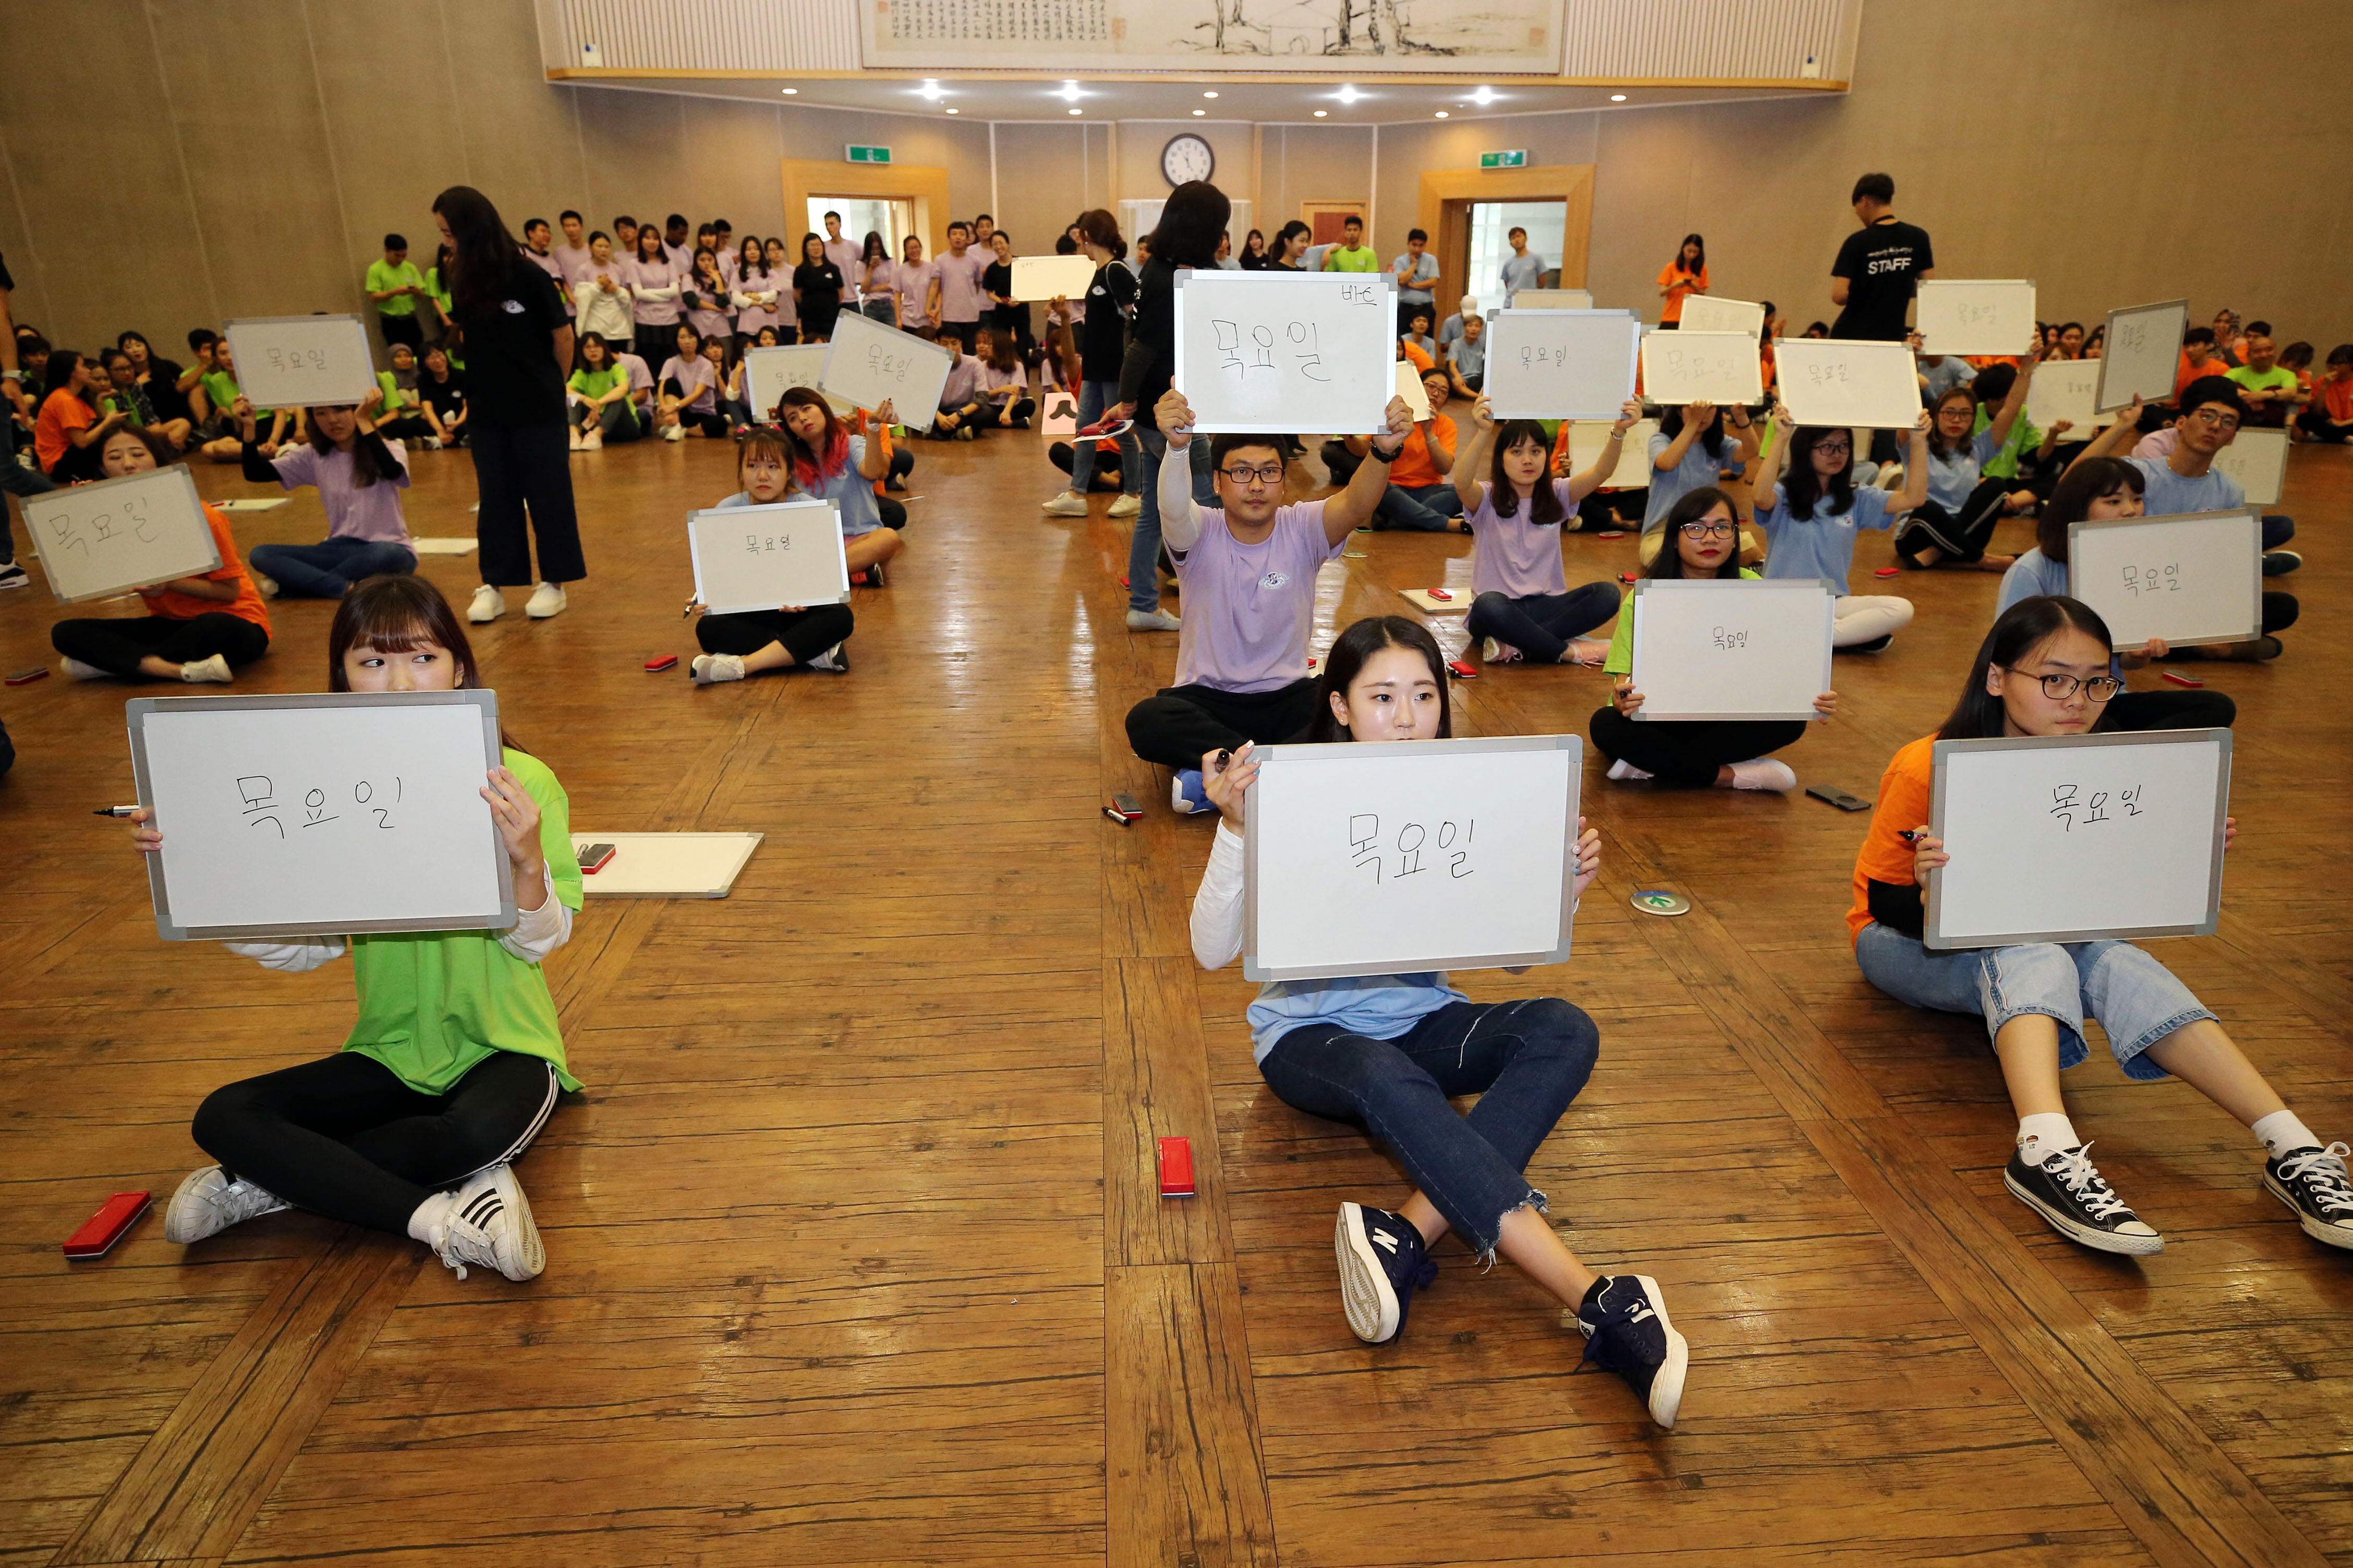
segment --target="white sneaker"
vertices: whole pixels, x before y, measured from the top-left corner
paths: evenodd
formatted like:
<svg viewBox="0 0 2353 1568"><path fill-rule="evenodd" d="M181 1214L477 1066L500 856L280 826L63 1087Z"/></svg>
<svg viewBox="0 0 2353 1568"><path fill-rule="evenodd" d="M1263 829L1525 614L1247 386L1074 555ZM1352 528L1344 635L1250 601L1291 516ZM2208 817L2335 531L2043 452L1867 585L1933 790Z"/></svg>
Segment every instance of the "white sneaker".
<svg viewBox="0 0 2353 1568"><path fill-rule="evenodd" d="M501 1163L480 1174L454 1194L454 1208L431 1242L434 1252L463 1280L469 1265L491 1268L512 1281L527 1281L544 1270L545 1252L527 1200L510 1166Z"/></svg>
<svg viewBox="0 0 2353 1568"><path fill-rule="evenodd" d="M743 680L747 677L744 660L740 656L723 654L701 654L691 661L691 673L695 683L700 685Z"/></svg>
<svg viewBox="0 0 2353 1568"><path fill-rule="evenodd" d="M1655 775L1622 760L1612 763L1605 776L1610 780L1623 782L1641 782L1651 780Z"/></svg>
<svg viewBox="0 0 2353 1568"><path fill-rule="evenodd" d="M528 600L525 608L525 615L531 618L550 618L563 612L568 605L565 592L561 585L546 581L542 581Z"/></svg>
<svg viewBox="0 0 2353 1568"><path fill-rule="evenodd" d="M22 565L13 562L0 563L0 589L26 587L30 582L30 576Z"/></svg>
<svg viewBox="0 0 2353 1568"><path fill-rule="evenodd" d="M1732 764L1733 778L1731 788L1786 793L1795 788L1798 782L1793 771L1787 764L1773 759L1756 759Z"/></svg>
<svg viewBox="0 0 2353 1568"><path fill-rule="evenodd" d="M184 682L194 684L206 683L227 684L233 680L233 674L223 655L216 654L202 660L185 662L180 666L180 676Z"/></svg>
<svg viewBox="0 0 2353 1568"><path fill-rule="evenodd" d="M504 613L505 604L502 592L499 588L484 584L478 587L470 604L467 615L468 620L474 624L485 624L494 621Z"/></svg>
<svg viewBox="0 0 2353 1568"><path fill-rule="evenodd" d="M1050 515L1076 517L1088 515L1088 505L1083 497L1074 493L1063 492L1041 503L1041 510Z"/></svg>
<svg viewBox="0 0 2353 1568"><path fill-rule="evenodd" d="M1177 617L1164 611L1138 611L1132 608L1126 612L1125 625L1132 631L1175 631L1180 629L1181 622Z"/></svg>
<svg viewBox="0 0 2353 1568"><path fill-rule="evenodd" d="M249 574L259 594L266 598L275 598L280 595L280 585L273 579L258 572Z"/></svg>
<svg viewBox="0 0 2353 1568"><path fill-rule="evenodd" d="M86 680L109 678L111 672L69 656L60 658L59 669L67 678L76 680Z"/></svg>
<svg viewBox="0 0 2353 1568"><path fill-rule="evenodd" d="M592 428L584 435L580 449L584 451L595 451L601 450L603 440L601 429Z"/></svg>
<svg viewBox="0 0 2353 1568"><path fill-rule="evenodd" d="M813 656L807 662L807 668L834 674L846 674L850 669L843 644L838 643L818 655Z"/></svg>
<svg viewBox="0 0 2353 1568"><path fill-rule="evenodd" d="M420 439L420 444L425 451L437 451L442 449L443 444L440 438L437 437L428 436Z"/></svg>
<svg viewBox="0 0 2353 1568"><path fill-rule="evenodd" d="M662 438L669 442L681 442L685 437L685 430L681 425L673 424L664 430Z"/></svg>
<svg viewBox="0 0 2353 1568"><path fill-rule="evenodd" d="M164 1218L164 1239L174 1244L185 1245L198 1241L249 1219L288 1209L290 1205L256 1184L228 1177L218 1164L198 1169L185 1179L169 1201Z"/></svg>
<svg viewBox="0 0 2353 1568"><path fill-rule="evenodd" d="M1122 494L1110 504L1106 515L1111 518L1124 518L1137 515L1141 510L1140 495Z"/></svg>
<svg viewBox="0 0 2353 1568"><path fill-rule="evenodd" d="M1503 643L1489 637L1482 641L1482 661L1488 664L1505 664L1522 661L1524 657L1521 651L1514 646Z"/></svg>
<svg viewBox="0 0 2353 1568"><path fill-rule="evenodd" d="M569 443L569 450L576 452L584 449L585 442L581 429L576 426L570 427Z"/></svg>

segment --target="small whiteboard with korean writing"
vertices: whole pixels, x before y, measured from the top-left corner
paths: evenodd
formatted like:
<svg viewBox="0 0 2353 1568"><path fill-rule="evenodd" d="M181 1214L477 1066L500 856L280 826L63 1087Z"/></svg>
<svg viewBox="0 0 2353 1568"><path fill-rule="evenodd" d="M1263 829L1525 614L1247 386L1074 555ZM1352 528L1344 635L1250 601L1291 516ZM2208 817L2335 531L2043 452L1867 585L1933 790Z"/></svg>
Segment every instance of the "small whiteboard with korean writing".
<svg viewBox="0 0 2353 1568"><path fill-rule="evenodd" d="M1648 443L1659 429L1659 421L1647 418L1636 421L1620 442L1617 464L1601 484L1602 489L1648 489L1652 472ZM1569 454L1571 474L1581 473L1601 458L1614 422L1581 421L1571 426Z"/></svg>
<svg viewBox="0 0 2353 1568"><path fill-rule="evenodd" d="M1679 320L1681 331L1739 333L1747 339L1752 348L1760 343L1765 321L1764 304L1702 294L1686 295Z"/></svg>
<svg viewBox="0 0 2353 1568"><path fill-rule="evenodd" d="M819 391L838 416L849 416L856 408L845 399L822 391L820 385L830 345L812 343L750 348L744 361L747 390L755 423L776 423L776 408L785 392L798 386Z"/></svg>
<svg viewBox="0 0 2353 1568"><path fill-rule="evenodd" d="M1098 266L1090 257L1080 255L1017 256L1012 262L1012 297L1020 301L1050 301L1056 298L1085 300Z"/></svg>
<svg viewBox="0 0 2353 1568"><path fill-rule="evenodd" d="M1926 279L1916 283L1915 329L1924 340L1923 353L1951 355L2017 355L2032 341L2038 323L2034 280Z"/></svg>
<svg viewBox="0 0 2353 1568"><path fill-rule="evenodd" d="M1626 610L1632 617L1630 678L1644 701L1634 716L1636 721L1816 720L1815 697L1830 690L1836 585L1821 580L1643 579L1637 580Z"/></svg>
<svg viewBox="0 0 2353 1568"><path fill-rule="evenodd" d="M2096 411L2096 395L2102 363L2094 360L2045 361L2037 366L2031 380L2025 413L2029 422L2046 434L2063 418L2071 426L2062 437L2063 445L2088 441L2096 430L2115 423L2115 414Z"/></svg>
<svg viewBox="0 0 2353 1568"><path fill-rule="evenodd" d="M2069 594L2101 614L2118 649L2139 649L2153 637L2177 646L2243 642L2261 636L2261 515L2251 508L2244 510L2070 523L2068 532Z"/></svg>
<svg viewBox="0 0 2353 1568"><path fill-rule="evenodd" d="M1752 334L1653 330L1644 334L1641 346L1643 399L1654 407L1681 406L1702 401L1725 405L1756 404L1763 400L1761 354L1757 340Z"/></svg>
<svg viewBox="0 0 2353 1568"><path fill-rule="evenodd" d="M218 569L224 563L187 468L176 465L20 499L27 528L51 588L60 603L71 604L112 596L134 589Z"/></svg>
<svg viewBox="0 0 2353 1568"><path fill-rule="evenodd" d="M1593 296L1589 290L1582 289L1518 289L1511 291L1507 302L1511 308L1535 310L1586 310L1593 309Z"/></svg>
<svg viewBox="0 0 2353 1568"><path fill-rule="evenodd" d="M1928 874L1925 946L1937 950L2213 932L2219 918L2232 754L2231 731L2213 729L2063 737L1942 741L1935 742L1930 826L1951 861Z"/></svg>
<svg viewBox="0 0 2353 1568"><path fill-rule="evenodd" d="M1532 964L1562 961L1569 952L1582 742L1575 735L1472 740L1267 746L1246 803L1245 973L1252 980L1289 980Z"/></svg>
<svg viewBox="0 0 2353 1568"><path fill-rule="evenodd" d="M889 399L899 420L917 430L929 429L938 412L941 395L954 362L952 349L847 310L837 316L819 383L821 390L870 411Z"/></svg>
<svg viewBox="0 0 2353 1568"><path fill-rule="evenodd" d="M697 510L688 516L689 544L697 601L714 616L849 602L849 573L838 505L830 500L804 499L779 503Z"/></svg>
<svg viewBox="0 0 2353 1568"><path fill-rule="evenodd" d="M1908 430L1915 426L1923 405L1914 354L1905 342L1852 340L1777 338L1778 383L1782 402L1800 426L1854 426Z"/></svg>
<svg viewBox="0 0 2353 1568"><path fill-rule="evenodd" d="M1198 432L1290 433L1310 431L1340 436L1374 434L1387 430L1386 409L1396 384L1396 284L1388 274L1247 272L1199 269L1179 273L1176 279L1174 384L1193 411Z"/></svg>
<svg viewBox="0 0 2353 1568"><path fill-rule="evenodd" d="M517 919L510 863L481 789L501 756L496 694L485 689L448 692L132 699L127 710L137 796L164 838L148 865L159 930L165 940L230 939L420 931L512 929Z"/></svg>
<svg viewBox="0 0 2353 1568"><path fill-rule="evenodd" d="M2189 301L2178 300L2109 311L2107 315L2096 406L2102 412L2125 408L2137 395L2149 405L2171 400L2184 337L2189 325Z"/></svg>
<svg viewBox="0 0 2353 1568"><path fill-rule="evenodd" d="M239 386L255 409L269 409L318 405L357 405L378 388L366 327L356 314L231 320L226 326Z"/></svg>
<svg viewBox="0 0 2353 1568"><path fill-rule="evenodd" d="M1639 317L1628 310L1535 310L1515 307L1496 312L1487 327L1483 390L1496 418L1614 419L1633 392L1641 327Z"/></svg>
<svg viewBox="0 0 2353 1568"><path fill-rule="evenodd" d="M2242 426L2232 442L2218 452L2211 465L2212 471L2227 475L2242 486L2244 502L2259 508L2276 504L2282 493L2289 441L2286 428L2252 428Z"/></svg>

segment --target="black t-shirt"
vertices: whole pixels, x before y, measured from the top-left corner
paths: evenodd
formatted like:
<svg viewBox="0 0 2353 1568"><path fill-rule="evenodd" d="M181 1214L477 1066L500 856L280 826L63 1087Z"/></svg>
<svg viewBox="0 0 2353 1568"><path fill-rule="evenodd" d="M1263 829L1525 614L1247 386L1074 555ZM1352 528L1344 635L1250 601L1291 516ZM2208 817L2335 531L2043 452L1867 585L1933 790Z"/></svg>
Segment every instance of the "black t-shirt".
<svg viewBox="0 0 2353 1568"><path fill-rule="evenodd" d="M1027 314L1026 303L1018 303L1009 306L999 304L994 296L1012 294L1012 266L1008 261L991 262L983 272L982 288L989 299L981 318L991 325L1018 330Z"/></svg>
<svg viewBox="0 0 2353 1568"><path fill-rule="evenodd" d="M438 416L452 416L463 407L466 401L465 381L462 374L452 366L446 381L438 382L427 373L419 374L417 391L425 401L430 405Z"/></svg>
<svg viewBox="0 0 2353 1568"><path fill-rule="evenodd" d="M1125 352L1125 322L1139 291L1136 275L1122 263L1114 260L1100 267L1092 279L1084 300L1086 317L1080 329L1080 346L1084 381L1118 381Z"/></svg>
<svg viewBox="0 0 2353 1568"><path fill-rule="evenodd" d="M143 389L159 422L169 422L174 419L187 419L194 423L193 412L186 395L177 389L177 382L185 373L184 368L175 363L153 356L152 349L148 367L149 382Z"/></svg>
<svg viewBox="0 0 2353 1568"><path fill-rule="evenodd" d="M1831 329L1832 338L1898 342L1907 335L1905 318L1920 274L1935 267L1929 235L1917 226L1892 219L1864 226L1847 237L1841 248L1831 274L1849 282L1848 301Z"/></svg>
<svg viewBox="0 0 2353 1568"><path fill-rule="evenodd" d="M6 268L4 256L0 256L0 290L13 290L14 286L13 279Z"/></svg>
<svg viewBox="0 0 2353 1568"><path fill-rule="evenodd" d="M798 293L801 311L837 310L844 284L839 266L829 260L819 264L802 263L794 268L792 285Z"/></svg>
<svg viewBox="0 0 2353 1568"><path fill-rule="evenodd" d="M489 310L458 312L458 323L463 331L470 390L471 423L509 428L564 424L565 375L556 362L552 333L571 324L554 279L518 253L510 268L506 286Z"/></svg>

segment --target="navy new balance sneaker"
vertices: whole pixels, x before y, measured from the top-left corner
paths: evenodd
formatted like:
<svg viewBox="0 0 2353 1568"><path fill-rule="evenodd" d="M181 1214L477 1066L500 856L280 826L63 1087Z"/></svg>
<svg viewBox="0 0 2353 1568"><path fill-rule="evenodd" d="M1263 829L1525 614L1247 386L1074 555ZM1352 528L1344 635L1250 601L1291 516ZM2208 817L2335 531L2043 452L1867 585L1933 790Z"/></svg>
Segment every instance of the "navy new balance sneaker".
<svg viewBox="0 0 2353 1568"><path fill-rule="evenodd" d="M1399 1215L1351 1203L1342 1204L1335 1233L1344 1308L1351 1328L1367 1343L1384 1343L1397 1337L1404 1326L1412 1292L1433 1283L1436 1272L1419 1232Z"/></svg>
<svg viewBox="0 0 2353 1568"><path fill-rule="evenodd" d="M1684 1337L1672 1328L1657 1281L1644 1275L1599 1277L1575 1313L1575 1324L1587 1342L1584 1360L1622 1378L1645 1403L1651 1418L1663 1428L1673 1427L1688 1370L1688 1346Z"/></svg>

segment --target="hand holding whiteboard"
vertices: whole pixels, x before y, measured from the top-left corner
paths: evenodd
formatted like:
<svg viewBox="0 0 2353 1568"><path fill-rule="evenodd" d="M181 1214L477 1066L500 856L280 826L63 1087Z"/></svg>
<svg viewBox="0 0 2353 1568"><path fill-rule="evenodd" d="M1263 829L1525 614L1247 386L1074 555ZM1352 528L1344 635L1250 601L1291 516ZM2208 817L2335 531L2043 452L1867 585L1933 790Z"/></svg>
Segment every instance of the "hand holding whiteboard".
<svg viewBox="0 0 2353 1568"><path fill-rule="evenodd" d="M1777 338L1776 355L1781 401L1798 426L1909 429L1916 427L1923 406L1915 357L1905 342L1853 340Z"/></svg>
<svg viewBox="0 0 2353 1568"><path fill-rule="evenodd" d="M1413 419L1418 423L1432 418L1433 412L1420 370L1409 362L1400 360L1396 366L1396 395L1405 401Z"/></svg>
<svg viewBox="0 0 2353 1568"><path fill-rule="evenodd" d="M1645 401L1657 407L1683 406L1700 402L1726 405L1756 404L1763 400L1761 357L1757 339L1750 334L1656 330L1644 333L1641 344L1642 389Z"/></svg>
<svg viewBox="0 0 2353 1568"><path fill-rule="evenodd" d="M187 468L179 464L21 499L27 528L53 593L62 604L84 602L218 569L224 563Z"/></svg>
<svg viewBox="0 0 2353 1568"><path fill-rule="evenodd" d="M1928 874L1924 945L1937 950L2213 932L2218 924L2232 752L2231 731L2217 729L2063 737L1940 741L1934 745L1931 833L1942 842L1950 862Z"/></svg>
<svg viewBox="0 0 2353 1568"><path fill-rule="evenodd" d="M2090 440L2094 430L2115 423L2115 415L2097 412L2096 397L2102 363L2094 360L2047 360L2039 363L2030 383L2025 415L2030 423L2047 434L2063 419L2070 425L2063 438L2071 443Z"/></svg>
<svg viewBox="0 0 2353 1568"><path fill-rule="evenodd" d="M2262 636L2261 517L2253 508L2239 511L2073 522L2068 529L2069 594L2100 613L2117 648L2139 648L2155 637L2175 646L2244 642Z"/></svg>
<svg viewBox="0 0 2353 1568"><path fill-rule="evenodd" d="M1709 295L1694 294L1684 297L1679 329L1684 333L1739 333L1754 346L1760 342L1765 321L1764 304Z"/></svg>
<svg viewBox="0 0 2353 1568"><path fill-rule="evenodd" d="M2031 280L1925 279L1916 284L1915 329L1923 338L1923 353L1947 355L2010 355L2031 340L2038 325L2035 283Z"/></svg>
<svg viewBox="0 0 2353 1568"><path fill-rule="evenodd" d="M858 408L875 409L889 401L899 418L916 430L930 428L938 411L942 391L955 360L949 348L847 310L837 317L819 384L821 391L839 396Z"/></svg>
<svg viewBox="0 0 2353 1568"><path fill-rule="evenodd" d="M1641 325L1632 311L1528 310L1515 307L1496 312L1487 329L1484 392L1495 418L1613 419L1632 393Z"/></svg>
<svg viewBox="0 0 2353 1568"><path fill-rule="evenodd" d="M1378 434L1387 430L1386 407L1396 388L1395 279L1384 274L1248 272L1198 269L1178 273L1176 280L1174 383L1194 411L1198 432Z"/></svg>
<svg viewBox="0 0 2353 1568"><path fill-rule="evenodd" d="M1646 489L1651 482L1650 438L1659 431L1659 421L1646 418L1636 421L1621 439L1617 464L1601 483L1602 489ZM1582 421L1571 425L1569 456L1571 474L1582 472L1601 459L1614 422Z"/></svg>
<svg viewBox="0 0 2353 1568"><path fill-rule="evenodd" d="M316 315L311 316L233 320L227 328L239 386L256 409L359 405L378 389L365 326L357 315Z"/></svg>
<svg viewBox="0 0 2353 1568"><path fill-rule="evenodd" d="M712 615L848 603L850 586L838 506L830 500L802 500L775 504L703 510L688 514L688 531L696 598Z"/></svg>
<svg viewBox="0 0 2353 1568"><path fill-rule="evenodd" d="M854 405L840 397L822 393L821 383L829 345L813 343L752 348L744 355L746 384L755 422L772 422L784 393L797 386L820 391L836 415L845 416L854 412Z"/></svg>
<svg viewBox="0 0 2353 1568"><path fill-rule="evenodd" d="M2124 408L2137 396L2148 405L2171 400L2184 336L2189 326L2189 303L2185 299L2109 311L2095 406L2101 413Z"/></svg>
<svg viewBox="0 0 2353 1568"><path fill-rule="evenodd" d="M1633 716L1638 721L1811 720L1824 717L1815 707L1816 697L1830 691L1836 587L1821 580L1643 579L1636 582L1627 610L1633 616L1631 686L1644 699Z"/></svg>
<svg viewBox="0 0 2353 1568"><path fill-rule="evenodd" d="M1082 300L1091 287L1097 266L1092 258L1082 254L1071 256L1017 256L1012 262L1012 296L1019 301L1049 301L1059 297Z"/></svg>

